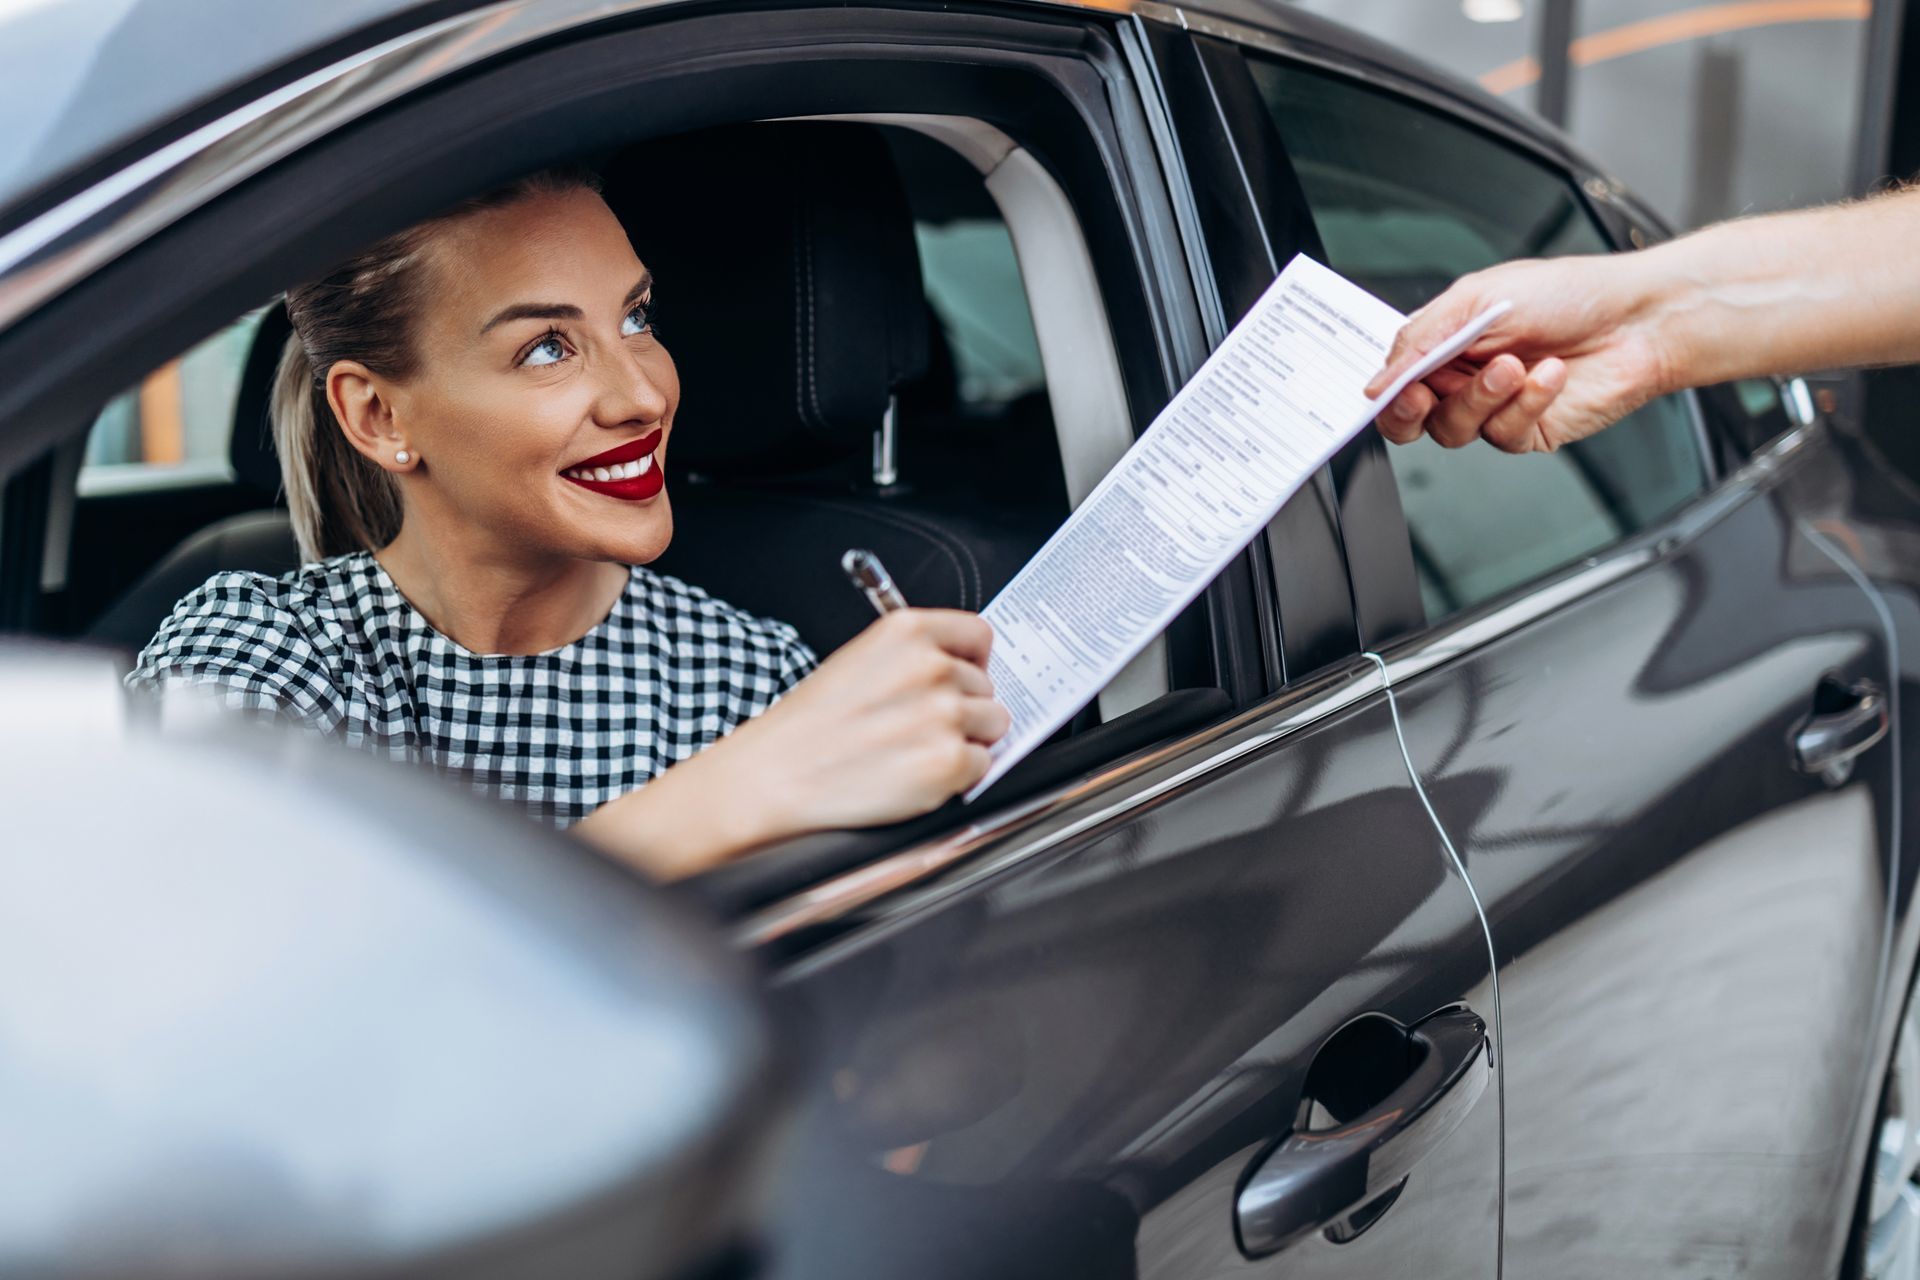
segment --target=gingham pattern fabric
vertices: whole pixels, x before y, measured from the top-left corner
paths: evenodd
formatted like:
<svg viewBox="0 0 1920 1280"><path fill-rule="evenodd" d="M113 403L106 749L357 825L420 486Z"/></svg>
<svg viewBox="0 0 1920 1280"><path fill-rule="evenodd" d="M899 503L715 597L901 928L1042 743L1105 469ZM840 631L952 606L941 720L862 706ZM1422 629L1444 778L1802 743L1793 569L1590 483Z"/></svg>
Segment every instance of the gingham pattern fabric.
<svg viewBox="0 0 1920 1280"><path fill-rule="evenodd" d="M126 677L130 688L156 690L175 682L215 685L227 706L305 725L386 757L421 762L521 805L538 819L563 828L689 756L764 709L816 665L814 656L791 626L747 614L677 580L636 566L609 616L579 641L536 655L480 655L441 635L407 602L375 559L362 551L315 563L278 579L245 571L218 574L179 603Z"/></svg>

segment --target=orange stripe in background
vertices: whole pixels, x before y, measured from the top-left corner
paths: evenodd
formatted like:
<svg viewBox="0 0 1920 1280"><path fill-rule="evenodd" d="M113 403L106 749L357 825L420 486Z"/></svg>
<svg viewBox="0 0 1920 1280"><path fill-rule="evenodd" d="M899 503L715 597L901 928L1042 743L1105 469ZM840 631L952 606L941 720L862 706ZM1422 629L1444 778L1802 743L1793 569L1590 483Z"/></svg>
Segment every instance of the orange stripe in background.
<svg viewBox="0 0 1920 1280"><path fill-rule="evenodd" d="M183 401L180 361L176 359L157 368L141 383L138 396L140 447L141 461L148 463L180 463L185 456Z"/></svg>
<svg viewBox="0 0 1920 1280"><path fill-rule="evenodd" d="M1656 48L1713 35L1771 25L1825 21L1860 21L1870 17L1871 0L1739 0L1702 6L1631 23L1575 39L1568 47L1572 64L1586 66ZM1479 77L1479 83L1490 92L1504 94L1538 81L1542 70L1535 58L1528 56L1500 66Z"/></svg>

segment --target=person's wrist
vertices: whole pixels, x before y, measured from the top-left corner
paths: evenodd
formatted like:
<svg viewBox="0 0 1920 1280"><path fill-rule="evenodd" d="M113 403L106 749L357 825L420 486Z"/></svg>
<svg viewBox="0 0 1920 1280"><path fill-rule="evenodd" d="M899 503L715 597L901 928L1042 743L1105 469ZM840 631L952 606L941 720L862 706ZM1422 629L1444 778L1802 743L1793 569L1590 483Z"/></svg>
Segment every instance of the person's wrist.
<svg viewBox="0 0 1920 1280"><path fill-rule="evenodd" d="M795 811L783 771L762 760L759 748L767 726L758 720L745 723L678 767L693 774L692 812L709 820L709 827L730 858L793 833Z"/></svg>
<svg viewBox="0 0 1920 1280"><path fill-rule="evenodd" d="M1685 260L1671 241L1658 246L1617 256L1612 279L1620 312L1619 328L1643 344L1648 362L1646 400L1693 385L1688 373L1698 362L1691 322L1698 309L1695 283L1685 268Z"/></svg>

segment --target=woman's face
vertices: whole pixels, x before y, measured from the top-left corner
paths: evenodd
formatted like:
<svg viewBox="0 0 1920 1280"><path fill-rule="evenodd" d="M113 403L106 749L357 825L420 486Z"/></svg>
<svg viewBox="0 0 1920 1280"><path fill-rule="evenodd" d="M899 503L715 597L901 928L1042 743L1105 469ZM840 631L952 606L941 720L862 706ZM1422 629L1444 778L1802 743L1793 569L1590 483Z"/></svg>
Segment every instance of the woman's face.
<svg viewBox="0 0 1920 1280"><path fill-rule="evenodd" d="M667 547L673 525L662 470L679 390L674 364L650 329L651 281L620 224L597 194L581 190L537 197L462 218L434 237L428 252L428 301L418 321L419 364L416 375L390 388L394 430L420 462L401 482L410 535L460 538L513 557L554 555L631 564L651 561Z"/></svg>

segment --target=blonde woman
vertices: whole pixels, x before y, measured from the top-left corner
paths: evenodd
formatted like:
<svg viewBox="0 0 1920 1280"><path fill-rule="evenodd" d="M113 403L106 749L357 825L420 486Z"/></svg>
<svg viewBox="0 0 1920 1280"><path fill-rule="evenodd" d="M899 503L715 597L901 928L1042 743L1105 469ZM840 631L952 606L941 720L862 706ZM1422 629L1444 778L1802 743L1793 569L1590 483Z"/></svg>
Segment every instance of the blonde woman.
<svg viewBox="0 0 1920 1280"><path fill-rule="evenodd" d="M305 725L391 758L419 761L472 782L658 876L683 876L790 834L898 820L930 809L977 781L1008 721L984 673L991 629L972 613L914 609L888 616L819 666L791 626L750 615L645 567L672 537L669 452L679 388L673 362L651 327L652 280L588 174L547 170L388 237L286 297L293 328L276 381L272 418L289 507L306 565L285 577L223 572L182 601L139 657L129 685L213 684L229 706Z"/></svg>

